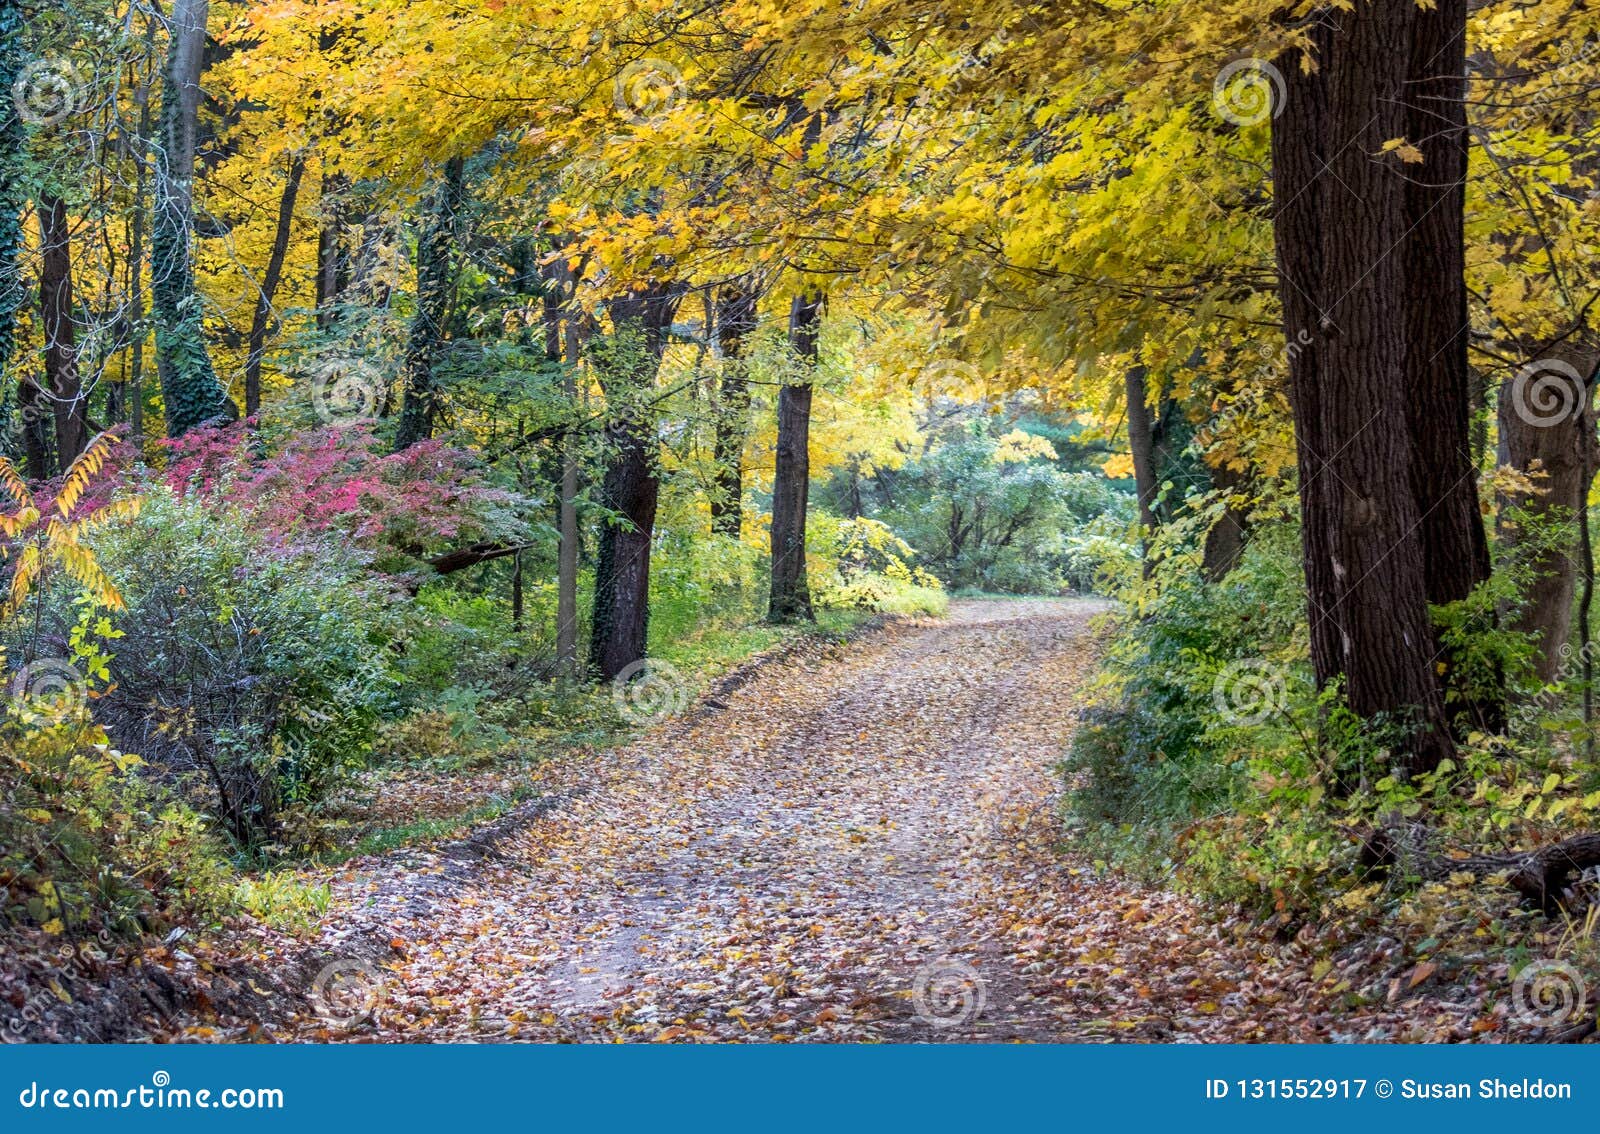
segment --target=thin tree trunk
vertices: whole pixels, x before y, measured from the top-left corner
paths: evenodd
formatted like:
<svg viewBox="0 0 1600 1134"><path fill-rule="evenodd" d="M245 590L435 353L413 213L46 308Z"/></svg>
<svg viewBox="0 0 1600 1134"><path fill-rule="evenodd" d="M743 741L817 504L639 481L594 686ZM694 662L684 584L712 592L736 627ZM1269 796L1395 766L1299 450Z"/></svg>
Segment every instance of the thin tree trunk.
<svg viewBox="0 0 1600 1134"><path fill-rule="evenodd" d="M1143 365L1133 365L1125 373L1125 390L1127 429L1134 472L1139 515L1143 573L1147 579L1152 572L1151 543L1157 524L1155 505L1159 490L1152 423L1148 405L1147 372Z"/></svg>
<svg viewBox="0 0 1600 1134"><path fill-rule="evenodd" d="M650 552L659 491L656 451L658 444L654 421L637 406L642 392L652 385L664 355L668 333L682 293L679 287L658 283L609 302L613 331L595 364L613 418L614 447L601 488L601 504L616 516L605 524L599 538L591 631L590 667L599 680L612 681L645 657L648 635Z"/></svg>
<svg viewBox="0 0 1600 1134"><path fill-rule="evenodd" d="M273 303L281 278L292 232L294 211L305 168L305 158L297 154L290 162L281 196L273 242L262 280L249 334L245 381L246 416L255 416L260 410L260 377L267 336L270 327Z"/></svg>
<svg viewBox="0 0 1600 1134"><path fill-rule="evenodd" d="M1555 368L1513 379L1502 389L1498 404L1500 463L1524 473L1540 470L1533 493L1504 496L1500 501L1499 541L1512 551L1526 540L1526 522L1513 522L1512 509L1524 510L1532 519L1563 524L1562 546L1544 547L1533 561L1534 579L1514 628L1537 638L1539 651L1534 664L1542 683L1554 680L1564 660L1560 651L1571 636L1573 604L1578 582L1578 523L1587 507L1589 489L1600 466L1600 445L1596 438L1597 419L1584 381L1596 365L1592 354L1551 348L1547 355L1574 366L1577 379Z"/></svg>
<svg viewBox="0 0 1600 1134"><path fill-rule="evenodd" d="M771 583L768 620L777 623L815 620L806 573L806 518L809 490L809 428L815 376L819 359L819 334L823 297L817 292L808 292L793 299L789 324L790 345L802 371L801 379L783 384L778 399L778 424L771 524Z"/></svg>
<svg viewBox="0 0 1600 1134"><path fill-rule="evenodd" d="M512 577L512 618L514 630L519 636L523 630L524 602L523 557L521 549L513 554ZM511 664L515 665L514 658Z"/></svg>
<svg viewBox="0 0 1600 1134"><path fill-rule="evenodd" d="M338 307L348 282L348 258L344 243L350 182L343 174L325 172L321 181L318 240L315 285L316 325L320 331L330 331L337 321Z"/></svg>
<svg viewBox="0 0 1600 1134"><path fill-rule="evenodd" d="M10 374L15 351L18 315L26 301L20 256L23 241L22 218L27 196L24 161L27 142L27 128L18 113L0 113L0 377ZM26 24L23 5L12 0L0 0L0 97L8 97L27 63L23 40ZM19 387L15 404L15 412L4 440L7 450L14 452L13 431L20 427L31 475L37 475L33 465L35 454L26 449L28 423L23 402L23 389Z"/></svg>
<svg viewBox="0 0 1600 1134"><path fill-rule="evenodd" d="M64 469L86 448L89 439L84 396L81 387L74 322L69 219L64 199L44 192L38 202L41 256L40 289L40 313L45 345L44 356L45 387L49 395L55 427L57 459Z"/></svg>
<svg viewBox="0 0 1600 1134"><path fill-rule="evenodd" d="M133 325L128 378L130 436L136 451L142 448L144 436L144 349L146 337L143 270L144 264L144 238L148 207L150 139L152 127L150 94L154 79L154 49L157 21L153 14L148 21L145 42L146 59L152 71L134 93L139 112L137 131L133 140L135 179L129 219L129 300Z"/></svg>
<svg viewBox="0 0 1600 1134"><path fill-rule="evenodd" d="M561 468L558 508L559 545L558 552L556 661L558 673L569 680L578 678L578 608L579 530L576 504L579 487L578 439L570 430L559 439ZM545 312L546 357L552 362L566 361L562 380L563 392L575 413L579 400L577 374L582 348L582 332L576 312L562 313L562 305L571 301L576 278L564 259L558 257L546 272Z"/></svg>
<svg viewBox="0 0 1600 1134"><path fill-rule="evenodd" d="M169 18L170 42L159 125L161 144L157 157L157 197L152 236L152 302L169 437L177 437L198 425L237 418L237 411L216 375L205 341L201 302L195 284L193 260L193 188L200 88L208 9L208 0L174 0Z"/></svg>
<svg viewBox="0 0 1600 1134"><path fill-rule="evenodd" d="M397 453L431 436L437 410L437 393L434 370L443 339L445 319L453 280L453 246L458 234L458 216L464 193L464 158L449 158L435 192L425 227L418 240L416 311L412 321L403 371L404 395L394 448Z"/></svg>
<svg viewBox="0 0 1600 1134"><path fill-rule="evenodd" d="M1246 516L1233 502L1233 498L1245 492L1249 484L1248 476L1223 464L1209 468L1212 487L1228 496L1222 515L1207 533L1203 548L1202 571L1210 582L1220 582L1237 566L1243 554L1248 530Z"/></svg>
<svg viewBox="0 0 1600 1134"><path fill-rule="evenodd" d="M714 533L737 539L741 534L743 515L743 489L742 462L747 432L751 398L745 355L746 341L755 328L757 320L757 294L748 286L730 285L719 294L716 309L716 332L722 364L722 375L717 394L715 417L714 457L715 481L710 503L711 528Z"/></svg>
<svg viewBox="0 0 1600 1134"><path fill-rule="evenodd" d="M1290 341L1312 341L1290 359L1313 662L1319 684L1341 682L1348 705L1363 718L1380 717L1394 725L1403 769L1425 772L1454 751L1441 690L1434 671L1435 633L1430 620L1406 394L1409 271L1403 258L1391 254L1409 229L1407 170L1383 143L1404 135L1412 4L1375 4L1313 13L1317 69L1307 74L1298 57L1283 59L1279 67L1288 87L1272 138L1277 256L1286 331Z"/></svg>

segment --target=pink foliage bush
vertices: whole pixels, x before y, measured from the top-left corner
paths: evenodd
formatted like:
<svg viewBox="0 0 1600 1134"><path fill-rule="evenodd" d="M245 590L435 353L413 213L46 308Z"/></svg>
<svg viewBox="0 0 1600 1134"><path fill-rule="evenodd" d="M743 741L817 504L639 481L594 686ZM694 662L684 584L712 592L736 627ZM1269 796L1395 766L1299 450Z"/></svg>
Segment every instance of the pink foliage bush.
<svg viewBox="0 0 1600 1134"><path fill-rule="evenodd" d="M524 539L527 533L517 514L526 501L518 494L487 484L482 464L472 453L431 439L394 454L384 452L369 426L355 425L294 433L272 452L259 451L260 437L243 423L217 428L203 428L163 443L170 455L164 478L175 493L230 502L248 511L267 532L289 545L309 537L338 536L368 554L381 570L402 570L441 547L464 540Z"/></svg>

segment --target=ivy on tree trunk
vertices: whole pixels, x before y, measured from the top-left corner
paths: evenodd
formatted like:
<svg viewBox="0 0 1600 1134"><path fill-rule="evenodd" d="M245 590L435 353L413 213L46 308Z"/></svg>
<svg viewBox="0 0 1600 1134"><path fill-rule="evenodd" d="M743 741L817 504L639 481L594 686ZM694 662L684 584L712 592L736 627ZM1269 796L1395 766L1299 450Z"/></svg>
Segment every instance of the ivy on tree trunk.
<svg viewBox="0 0 1600 1134"><path fill-rule="evenodd" d="M25 301L19 256L22 243L22 214L28 195L23 171L28 129L9 96L26 63L23 41L25 21L22 5L14 0L0 0L0 377L9 374L14 353L18 314ZM0 402L6 415L4 441L7 450L12 451L17 430L27 425L21 414L20 399L7 394Z"/></svg>
<svg viewBox="0 0 1600 1134"><path fill-rule="evenodd" d="M208 0L174 0L169 19L169 48L158 128L159 144L156 156L156 197L151 237L151 292L158 360L168 435L174 438L204 423L237 418L237 411L216 374L204 338L203 313L195 282L193 258L193 187L200 87L208 12Z"/></svg>
<svg viewBox="0 0 1600 1134"><path fill-rule="evenodd" d="M425 228L418 240L416 310L412 320L403 368L404 396L394 447L397 453L431 436L437 410L437 391L434 372L442 343L453 278L453 247L459 232L457 220L464 193L464 158L449 158L434 194Z"/></svg>

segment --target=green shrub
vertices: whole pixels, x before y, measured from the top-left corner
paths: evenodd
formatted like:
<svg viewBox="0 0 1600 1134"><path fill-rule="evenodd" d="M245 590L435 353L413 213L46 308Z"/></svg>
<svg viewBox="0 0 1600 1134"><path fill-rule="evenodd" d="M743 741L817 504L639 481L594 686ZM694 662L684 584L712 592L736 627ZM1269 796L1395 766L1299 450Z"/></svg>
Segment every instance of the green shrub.
<svg viewBox="0 0 1600 1134"><path fill-rule="evenodd" d="M727 536L680 528L658 531L658 545L652 556L650 587L650 634L653 645L688 637L714 623L753 620L765 614L767 598L767 555L763 549Z"/></svg>
<svg viewBox="0 0 1600 1134"><path fill-rule="evenodd" d="M128 934L162 927L166 922L213 918L228 909L233 880L224 855L202 817L164 789L137 774L139 759L116 750L82 704L40 714L31 710L26 699L13 699L0 722L0 885L6 919L29 921L53 933L83 927Z"/></svg>
<svg viewBox="0 0 1600 1134"><path fill-rule="evenodd" d="M415 603L401 611L400 650L395 665L407 709L430 710L453 688L474 688L504 699L518 699L532 686L548 682L554 667L554 598L539 588L531 588L521 632L515 626L509 602L503 596L470 592L445 579L421 588Z"/></svg>
<svg viewBox="0 0 1600 1134"><path fill-rule="evenodd" d="M241 845L256 846L276 837L283 809L314 805L344 773L362 764L371 747L380 715L393 706L393 684L384 656L391 629L386 611L393 601L326 541L284 548L258 535L243 515L229 508L180 500L160 488L150 490L140 522L108 530L95 539L102 566L122 585L127 607L112 619L122 635L112 669L113 683L97 711L117 743L172 771L201 778L211 793L214 814Z"/></svg>
<svg viewBox="0 0 1600 1134"><path fill-rule="evenodd" d="M848 479L832 485L829 494L888 527L917 553L917 562L950 589L991 593L1046 594L1095 588L1103 567L1128 560L1132 550L1125 537L1134 515L1133 498L1098 470L1068 469L1061 451L1074 448L1062 431L1037 420L1020 427L1006 415L993 415L980 406L950 407L950 424L930 423L924 449L898 467L878 469L863 481L854 469L839 473Z"/></svg>
<svg viewBox="0 0 1600 1134"><path fill-rule="evenodd" d="M1293 752L1301 745L1308 676L1298 580L1298 542L1292 527L1260 530L1239 567L1220 583L1205 582L1192 556L1167 558L1154 578L1129 595L1133 604L1115 617L1118 630L1091 693L1092 700L1065 761L1069 818L1093 850L1144 869L1167 870L1180 833L1235 810L1252 787L1252 757L1263 752Z"/></svg>

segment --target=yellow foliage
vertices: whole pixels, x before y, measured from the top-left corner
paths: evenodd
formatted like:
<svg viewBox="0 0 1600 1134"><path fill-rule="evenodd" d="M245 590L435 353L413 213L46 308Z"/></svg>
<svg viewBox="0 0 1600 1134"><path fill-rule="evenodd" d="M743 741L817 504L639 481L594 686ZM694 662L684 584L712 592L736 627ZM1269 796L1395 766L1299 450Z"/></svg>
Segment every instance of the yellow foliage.
<svg viewBox="0 0 1600 1134"><path fill-rule="evenodd" d="M122 497L77 518L73 514L87 489L104 467L115 440L108 433L96 437L70 466L51 506L56 515L45 521L26 482L7 458L0 456L0 482L18 507L10 515L0 515L0 531L20 548L7 546L0 550L9 558L15 550L15 561L6 599L0 606L0 621L15 618L49 567L58 566L100 605L115 610L126 607L121 593L80 538L99 524L136 517L140 508L138 497Z"/></svg>

